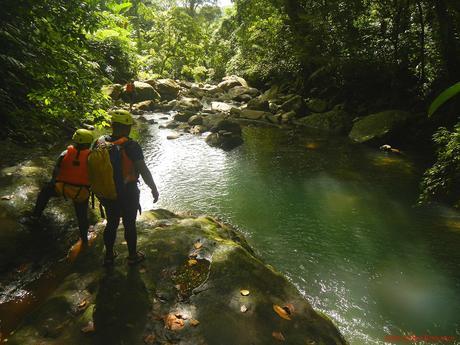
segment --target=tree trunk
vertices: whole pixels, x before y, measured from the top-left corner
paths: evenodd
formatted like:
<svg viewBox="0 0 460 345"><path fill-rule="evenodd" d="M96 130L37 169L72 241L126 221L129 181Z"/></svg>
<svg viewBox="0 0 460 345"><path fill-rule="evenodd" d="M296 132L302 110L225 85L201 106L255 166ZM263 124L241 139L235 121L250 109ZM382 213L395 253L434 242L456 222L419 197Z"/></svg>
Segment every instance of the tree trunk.
<svg viewBox="0 0 460 345"><path fill-rule="evenodd" d="M417 6L419 14L420 20L420 65L421 63L420 70L420 80L422 84L425 82L425 32L426 28L425 27L425 22L424 13L422 5L420 1L417 1Z"/></svg>
<svg viewBox="0 0 460 345"><path fill-rule="evenodd" d="M460 70L459 43L456 38L455 28L452 16L449 13L445 0L437 0L435 3L435 7L436 15L439 27L439 33L438 31L440 50L444 63L445 71L447 75L447 79L451 82L457 82L460 75Z"/></svg>

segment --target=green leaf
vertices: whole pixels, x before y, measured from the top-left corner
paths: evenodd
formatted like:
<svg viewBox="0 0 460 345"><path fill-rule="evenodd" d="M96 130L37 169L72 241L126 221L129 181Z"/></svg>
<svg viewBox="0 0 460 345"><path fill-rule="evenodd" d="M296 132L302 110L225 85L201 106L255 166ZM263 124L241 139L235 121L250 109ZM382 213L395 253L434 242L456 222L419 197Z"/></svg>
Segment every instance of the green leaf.
<svg viewBox="0 0 460 345"><path fill-rule="evenodd" d="M429 108L428 112L428 116L431 117L437 109L450 99L459 93L460 93L460 81L442 92L432 103Z"/></svg>

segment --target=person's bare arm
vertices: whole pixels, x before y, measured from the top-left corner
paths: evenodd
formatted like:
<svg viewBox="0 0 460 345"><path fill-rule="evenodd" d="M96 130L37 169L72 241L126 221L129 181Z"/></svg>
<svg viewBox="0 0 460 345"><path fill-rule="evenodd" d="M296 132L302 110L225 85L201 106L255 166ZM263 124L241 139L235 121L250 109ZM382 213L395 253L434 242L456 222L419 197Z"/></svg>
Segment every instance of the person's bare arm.
<svg viewBox="0 0 460 345"><path fill-rule="evenodd" d="M138 171L144 181L149 187L151 190L153 198L155 204L158 200L159 194L157 188L150 171L146 165L144 160L139 160L134 162L136 170Z"/></svg>

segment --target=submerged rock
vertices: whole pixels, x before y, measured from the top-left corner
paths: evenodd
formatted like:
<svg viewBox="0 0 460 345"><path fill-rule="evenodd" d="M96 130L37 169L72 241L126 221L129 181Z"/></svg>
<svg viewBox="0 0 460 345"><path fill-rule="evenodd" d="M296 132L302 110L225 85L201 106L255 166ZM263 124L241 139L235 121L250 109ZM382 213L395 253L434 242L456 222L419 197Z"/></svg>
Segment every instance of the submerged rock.
<svg viewBox="0 0 460 345"><path fill-rule="evenodd" d="M303 126L333 133L342 134L347 133L350 129L352 125L352 121L350 115L342 109L335 109L328 112L320 114L313 114L302 118L297 120L296 123Z"/></svg>
<svg viewBox="0 0 460 345"><path fill-rule="evenodd" d="M239 233L209 217L180 217L165 210L144 212L139 223L138 239L139 249L146 253L146 261L135 267L129 267L123 259L117 259L112 269L103 269L99 263L102 259L101 242L92 247L87 255L78 259L72 272L52 295L9 339L9 344L64 344L68 345L103 344L215 344L228 345L271 344L281 336L286 344L310 344L341 345L347 343L330 320L322 314L316 313L294 286L272 268L262 263ZM117 246L123 258L126 254L126 246Z"/></svg>
<svg viewBox="0 0 460 345"><path fill-rule="evenodd" d="M370 115L360 119L355 122L349 135L350 139L356 143L373 142L382 144L400 134L400 131L404 129L409 121L413 118L413 115L409 112L397 110L390 110Z"/></svg>

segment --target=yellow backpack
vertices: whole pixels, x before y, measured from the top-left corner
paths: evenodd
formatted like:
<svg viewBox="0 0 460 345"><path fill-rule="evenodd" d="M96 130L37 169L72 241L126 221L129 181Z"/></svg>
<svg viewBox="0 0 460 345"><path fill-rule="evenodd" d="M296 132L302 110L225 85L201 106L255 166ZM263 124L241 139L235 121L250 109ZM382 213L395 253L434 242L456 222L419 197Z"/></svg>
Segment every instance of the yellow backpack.
<svg viewBox="0 0 460 345"><path fill-rule="evenodd" d="M113 168L110 156L110 150L112 145L108 143L104 143L91 150L91 151L88 157L88 172L91 189L94 194L99 198L111 200L116 200L117 194L115 183L113 176Z"/></svg>

